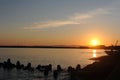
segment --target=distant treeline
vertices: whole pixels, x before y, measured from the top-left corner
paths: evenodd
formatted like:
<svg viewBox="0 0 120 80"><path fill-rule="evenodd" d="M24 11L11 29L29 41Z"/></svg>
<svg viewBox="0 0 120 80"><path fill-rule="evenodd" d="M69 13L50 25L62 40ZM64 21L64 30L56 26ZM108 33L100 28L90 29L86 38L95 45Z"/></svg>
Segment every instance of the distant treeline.
<svg viewBox="0 0 120 80"><path fill-rule="evenodd" d="M110 48L116 49L120 49L120 46L108 46L101 45L97 46L93 46L91 47L85 46L0 46L0 48L62 48L75 49L112 49Z"/></svg>
<svg viewBox="0 0 120 80"><path fill-rule="evenodd" d="M84 49L88 49L90 47L84 46L79 46L81 47L76 46L78 47L74 46L0 46L0 48L74 48L78 49L79 48Z"/></svg>

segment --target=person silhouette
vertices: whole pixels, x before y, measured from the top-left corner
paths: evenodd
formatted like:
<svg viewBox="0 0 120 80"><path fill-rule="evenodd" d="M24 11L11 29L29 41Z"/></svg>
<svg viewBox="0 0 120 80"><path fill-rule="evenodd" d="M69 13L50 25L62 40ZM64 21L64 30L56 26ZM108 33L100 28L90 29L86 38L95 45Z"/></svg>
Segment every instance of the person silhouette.
<svg viewBox="0 0 120 80"><path fill-rule="evenodd" d="M54 70L53 73L54 80L57 80L58 78L58 71L56 70Z"/></svg>
<svg viewBox="0 0 120 80"><path fill-rule="evenodd" d="M81 67L79 63L76 67L76 70L79 71L81 70Z"/></svg>

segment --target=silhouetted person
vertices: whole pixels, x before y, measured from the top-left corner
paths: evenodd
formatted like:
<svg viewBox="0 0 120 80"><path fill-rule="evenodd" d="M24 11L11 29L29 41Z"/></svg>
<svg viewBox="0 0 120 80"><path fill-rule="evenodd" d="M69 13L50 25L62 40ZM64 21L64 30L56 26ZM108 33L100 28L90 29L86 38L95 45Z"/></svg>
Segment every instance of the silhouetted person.
<svg viewBox="0 0 120 80"><path fill-rule="evenodd" d="M17 61L16 66L17 69L20 69L20 61Z"/></svg>
<svg viewBox="0 0 120 80"><path fill-rule="evenodd" d="M11 63L11 60L9 59L8 58L7 63Z"/></svg>
<svg viewBox="0 0 120 80"><path fill-rule="evenodd" d="M49 71L52 71L52 64L49 64Z"/></svg>
<svg viewBox="0 0 120 80"><path fill-rule="evenodd" d="M26 67L25 66L24 70L34 71L34 68L31 67L31 63L28 63Z"/></svg>
<svg viewBox="0 0 120 80"><path fill-rule="evenodd" d="M58 71L56 70L53 71L53 76L55 80L57 80L58 76Z"/></svg>
<svg viewBox="0 0 120 80"><path fill-rule="evenodd" d="M24 65L19 62L21 61L17 61L16 64L16 69L19 70L24 68Z"/></svg>
<svg viewBox="0 0 120 80"><path fill-rule="evenodd" d="M75 69L71 66L69 66L67 70L69 73L73 72Z"/></svg>
<svg viewBox="0 0 120 80"><path fill-rule="evenodd" d="M7 67L7 62L5 60L3 63L3 68L6 69Z"/></svg>
<svg viewBox="0 0 120 80"><path fill-rule="evenodd" d="M49 73L49 71L47 70L44 71L44 76L47 77Z"/></svg>
<svg viewBox="0 0 120 80"><path fill-rule="evenodd" d="M21 69L24 69L25 65L24 67L24 64L21 64Z"/></svg>
<svg viewBox="0 0 120 80"><path fill-rule="evenodd" d="M79 63L76 67L76 70L79 71L81 70L81 67Z"/></svg>
<svg viewBox="0 0 120 80"><path fill-rule="evenodd" d="M31 70L31 63L28 63L26 68L29 70L30 68Z"/></svg>
<svg viewBox="0 0 120 80"><path fill-rule="evenodd" d="M39 71L41 71L41 65L39 65L35 68Z"/></svg>
<svg viewBox="0 0 120 80"><path fill-rule="evenodd" d="M60 72L62 71L62 69L60 65L57 65L57 71Z"/></svg>
<svg viewBox="0 0 120 80"><path fill-rule="evenodd" d="M3 67L3 63L0 63L0 68Z"/></svg>
<svg viewBox="0 0 120 80"><path fill-rule="evenodd" d="M9 58L6 63L6 61L4 61L3 66L4 69L11 69L15 67L15 65L11 63L11 60Z"/></svg>

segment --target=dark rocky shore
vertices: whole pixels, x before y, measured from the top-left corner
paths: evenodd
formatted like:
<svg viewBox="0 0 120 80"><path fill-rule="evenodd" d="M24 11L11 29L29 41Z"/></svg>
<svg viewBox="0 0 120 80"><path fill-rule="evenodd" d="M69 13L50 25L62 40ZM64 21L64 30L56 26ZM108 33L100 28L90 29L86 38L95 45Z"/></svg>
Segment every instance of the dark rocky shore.
<svg viewBox="0 0 120 80"><path fill-rule="evenodd" d="M70 70L71 68L70 73L70 79L73 80L120 80L120 55L118 53L120 53L120 51L108 51L113 53L112 54L104 56L97 58L93 58L90 60L95 60L95 62L86 66L82 69L77 70L71 67ZM117 52L117 54L115 53Z"/></svg>

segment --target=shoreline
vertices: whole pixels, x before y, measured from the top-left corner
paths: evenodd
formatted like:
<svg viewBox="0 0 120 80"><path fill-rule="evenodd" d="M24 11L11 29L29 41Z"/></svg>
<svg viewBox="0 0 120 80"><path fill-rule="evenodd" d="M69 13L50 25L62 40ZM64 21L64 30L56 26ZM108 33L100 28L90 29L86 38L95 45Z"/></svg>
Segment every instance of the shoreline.
<svg viewBox="0 0 120 80"><path fill-rule="evenodd" d="M59 46L55 45L43 46L45 45L37 46L15 46L17 45L8 46L10 45L4 46L1 45L0 48L48 48L52 49L53 47L53 49L57 48L62 49L112 49L110 48L114 46L111 46L107 46L103 45L93 46L89 47L91 46L68 46L64 45L60 46L58 45ZM116 49L120 49L120 46L115 46L113 47Z"/></svg>
<svg viewBox="0 0 120 80"><path fill-rule="evenodd" d="M77 47L71 46L0 46L0 48L44 48L57 49L110 49L107 47L95 47L81 46Z"/></svg>

